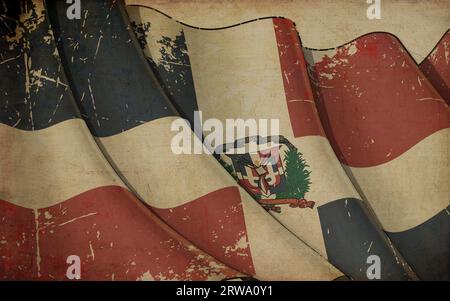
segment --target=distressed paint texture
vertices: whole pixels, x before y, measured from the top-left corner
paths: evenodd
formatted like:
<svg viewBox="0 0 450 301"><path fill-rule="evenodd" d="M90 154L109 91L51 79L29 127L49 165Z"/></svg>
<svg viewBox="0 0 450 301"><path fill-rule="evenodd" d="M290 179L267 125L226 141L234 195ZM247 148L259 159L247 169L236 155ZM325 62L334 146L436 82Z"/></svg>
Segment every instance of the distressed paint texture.
<svg viewBox="0 0 450 301"><path fill-rule="evenodd" d="M61 204L39 210L39 237L42 277L49 279L54 276L60 279L64 277L67 266L60 258L66 258L71 254L79 254L82 262L83 279L137 280L148 272L154 280L217 280L235 277L236 273L175 236L173 232L153 215L128 191L119 187L107 186L86 192Z"/></svg>
<svg viewBox="0 0 450 301"><path fill-rule="evenodd" d="M336 47L367 33L378 31L390 32L399 37L417 62L422 61L429 53L445 31L449 30L450 18L450 2L446 0L419 1L415 0L381 0L381 19L371 20L367 17L366 13L369 6L366 1L356 0L279 0L275 3L271 0L217 0L213 1L205 0L184 0L180 1L168 0L126 0L127 5L142 5L154 8L177 20L196 27L207 28L219 28L241 23L250 20L271 16L279 16L288 18L296 24L304 45L311 48L322 49Z"/></svg>
<svg viewBox="0 0 450 301"><path fill-rule="evenodd" d="M426 137L439 130L450 127L450 112L449 108L396 38L390 34L374 33L360 38L344 46L328 51L307 51L313 62L309 69L316 102L324 128L340 161L352 167L367 167L381 164L396 158Z"/></svg>
<svg viewBox="0 0 450 301"><path fill-rule="evenodd" d="M449 281L450 277L449 269L450 265L449 248L450 250L450 206L447 207L425 222L405 231L399 232L388 232L387 234L395 245L401 250L403 255L408 261L412 263L423 279L435 279Z"/></svg>
<svg viewBox="0 0 450 301"><path fill-rule="evenodd" d="M160 36L157 41L151 40L151 45L148 45L149 34L153 31L149 21L143 22L141 20L131 21L134 31L141 47L145 51L146 47L158 47L160 51L155 52L156 56L152 57L148 52L145 52L146 58L159 81L165 93L172 103L179 114L188 120L193 126L194 122L194 117L192 109L198 110L195 93L190 61L184 33L181 26L175 27L173 35L168 35ZM155 34L157 34L157 28Z"/></svg>
<svg viewBox="0 0 450 301"><path fill-rule="evenodd" d="M22 207L16 206L4 200L0 200L0 220L1 224L0 229L0 279L5 280L32 280L37 274L37 261L38 263L36 240L35 215L33 209L26 209Z"/></svg>
<svg viewBox="0 0 450 301"><path fill-rule="evenodd" d="M14 84L2 81L0 102L1 114L0 135L1 139L0 180L0 278L6 280L66 280L67 259L68 255L78 255L81 259L81 280L164 280L168 279L187 280L220 280L241 275L198 249L191 243L172 230L128 191L102 155L78 112L60 65L55 45L41 0L34 1L2 2L0 7L4 12L0 29L5 35L0 46L0 52L3 60L0 69L1 78L18 81ZM23 58L24 64L12 62L16 56ZM49 121L49 116L58 117Z"/></svg>
<svg viewBox="0 0 450 301"><path fill-rule="evenodd" d="M134 38L122 1L85 1L82 7L82 19L69 21L65 17L66 4L54 1L49 7L50 18L56 35L60 38L59 49L62 54L63 64L70 76L70 85L76 91L75 98L93 135L97 136L108 158L130 187L152 208L167 209L181 205L193 211L187 215L197 216L195 199L219 189L237 186L212 158L205 155L175 156L169 146L174 133L170 131L170 125L177 115L143 57L139 47L142 37ZM256 205L244 191L239 190L240 199L236 194L226 195L227 202L240 203L244 210L236 212L236 223L225 227L217 234L226 245L219 247L205 242L211 240L211 234L218 226L209 222L219 212L225 220L227 213L220 210L223 205L211 201L201 202L205 207L204 211L208 218L198 218L196 229L203 227L204 231L184 231L185 238L202 244L203 250L239 271L252 271L252 261L256 278L264 279L334 279L342 275L339 271L281 226ZM174 62L170 60L173 53L165 52L155 58L170 75ZM243 259L240 253L231 251L247 239L251 253L246 249L247 256ZM176 229L181 217L169 221L169 216L159 215ZM164 49L177 44L167 39L160 39ZM273 258L273 251L294 259L285 262L282 256ZM87 90L94 96L87 102L83 95ZM137 33L144 34L148 25L144 23ZM81 46L73 51L70 46L74 40ZM258 235L260 228L266 228L264 236ZM105 121L99 120L101 116L109 118ZM173 186L167 184L168 180L173 181ZM270 242L265 236L273 236ZM95 108L92 101L95 97ZM193 206L188 205L194 201Z"/></svg>
<svg viewBox="0 0 450 301"><path fill-rule="evenodd" d="M241 201L240 193L237 187L228 187L210 193L184 205L168 209L155 209L155 212L165 220L177 231L186 237L189 237L199 248L207 250L214 250L213 254L223 254L217 257L220 261L227 262L233 266L239 267L242 272L248 275L255 275L255 271L251 257L249 245ZM224 233L225 229L234 235ZM216 206L209 206L212 202Z"/></svg>
<svg viewBox="0 0 450 301"><path fill-rule="evenodd" d="M410 270L392 246L367 210L355 210L353 218L345 220L335 218L325 209L341 203L340 198L346 196L359 206L363 205L340 166L326 140L315 105L301 46L294 24L287 19L277 18L257 21L234 27L215 30L203 30L184 26L150 9L142 7L130 7L128 11L135 22L138 35L147 41L141 43L147 59L155 59L163 53L177 53L158 42L173 32L182 32L186 45L171 44L175 48L181 47L186 50L178 62L185 61L188 54L193 79L193 86L189 87L183 85L180 89L196 96L196 102L185 103L182 97L171 98L177 106L184 106L183 117L189 116L197 108L203 111L204 118L218 118L222 121L227 118L280 118L281 144L285 143L293 149L301 151L307 170L311 175L310 190L303 191L304 204L317 203L317 207L311 206L280 205L279 211L270 211L277 220L320 253L346 274L355 279L365 279L365 272L367 252L359 247L368 240L377 241L377 249L390 271L384 275L385 279L405 279L414 278ZM260 178L256 173L248 172L240 179L246 173L241 170L234 169L225 155L220 158L228 170L243 183ZM251 142L265 144L271 137L247 137L239 136L237 140L227 142L223 147L235 147ZM269 188L272 194L268 199L255 198L267 208L276 203L278 195L289 195L281 186ZM156 66L155 71L164 85L169 81L164 66ZM143 36L139 30L147 21L151 21L150 30ZM334 226L332 236L323 234L324 226ZM248 155L245 161L247 171L255 161ZM176 90L180 86L166 85L169 90ZM349 235L355 239L345 244ZM287 174L294 173L289 168ZM255 186L255 191L259 192L259 187Z"/></svg>
<svg viewBox="0 0 450 301"><path fill-rule="evenodd" d="M274 18L273 20L282 73L285 95L293 132L295 137L312 135L317 136L325 136L317 114L317 110L314 103L311 87L310 87L306 65L297 31L292 21L286 19Z"/></svg>
<svg viewBox="0 0 450 301"><path fill-rule="evenodd" d="M420 68L442 97L446 101L449 106L450 104L450 31L447 31L435 47L431 52L420 64Z"/></svg>
<svg viewBox="0 0 450 301"><path fill-rule="evenodd" d="M13 280L67 280L66 273L69 265L65 260L71 255L78 255L81 260L81 280L138 280L148 273L155 280L219 280L236 277L237 273L206 255L192 245L181 239L162 223L127 190L116 186L104 186L83 193L51 207L36 209L29 209L17 206L0 200L2 226L0 230L0 249L2 260L0 267L0 275L2 279Z"/></svg>
<svg viewBox="0 0 450 301"><path fill-rule="evenodd" d="M430 280L447 279L450 272L448 262L450 247L448 237L448 215L442 214L450 202L449 178L450 110L448 105L438 92L443 79L434 75L432 66L425 63L421 71L396 37L385 33L373 33L359 38L343 46L330 50L305 50L309 63L309 69L316 102L323 126L336 154L361 194L368 200L389 236L420 278ZM437 57L432 54L429 62L439 62L436 70L445 70L445 42L436 49ZM411 250L411 246L422 244L430 246L421 250L421 255ZM447 74L441 71L441 76Z"/></svg>
<svg viewBox="0 0 450 301"><path fill-rule="evenodd" d="M318 208L323 234L327 250L327 254L332 262L338 266L345 265L347 272L356 279L365 279L367 271L367 257L371 255L379 256L382 263L381 274L381 279L405 279L401 269L396 268L398 264L407 264L401 259L401 255L394 249L394 256L390 255L392 251L391 242L383 235L382 230L377 225L377 221L370 213L361 200L350 198L333 201ZM355 234L355 228L360 229Z"/></svg>
<svg viewBox="0 0 450 301"><path fill-rule="evenodd" d="M75 118L76 116L72 106L70 93L64 79L63 71L57 61L57 51L53 39L52 32L48 26L42 1L21 1L17 3L3 1L0 7L1 22L0 27L0 72L3 76L0 85L2 103L0 107L0 122L19 129L28 130L39 130L68 119Z"/></svg>
<svg viewBox="0 0 450 301"><path fill-rule="evenodd" d="M122 13L118 7L118 3L113 1L84 1L80 20L68 20L65 14L66 4L55 1L48 1L49 19L54 25L55 36L59 37L60 54L70 78L77 82L70 86L78 102L78 106L92 133L99 138L117 134L158 118L175 115L161 93L154 91L160 91L159 86L152 80L145 82L140 79L151 76L147 67L142 64L142 59L135 50L136 46L122 20ZM76 69L76 75L68 71ZM132 97L127 91L133 91Z"/></svg>
<svg viewBox="0 0 450 301"><path fill-rule="evenodd" d="M419 68L401 44L393 35L378 33L366 35L337 48L320 51L303 48L293 21L282 18L270 18L229 29L203 31L185 26L156 14L148 20L147 9L128 8L133 22L128 22L123 1L83 1L82 20L67 21L65 14L66 3L54 1L47 2L64 67L62 68L43 0L23 0L14 4L3 1L0 6L0 74L6 79L0 82L0 131L2 156L0 166L0 258L0 279L64 280L67 267L66 258L73 253L81 257L83 280L221 280L245 274L267 280L331 280L342 274L315 252L321 253L335 266L354 279L365 279L366 258L370 253L379 255L384 265L382 279L416 279L403 258L409 262L422 279L449 279L449 174L450 116L448 104L449 47L448 32ZM170 124L179 114L193 123L193 111L204 108L207 117L276 117L282 120L281 129L308 168L308 187L295 203L284 202L282 211L270 212L286 229L274 220L208 156L176 157L170 151ZM401 250L401 256L384 234L358 192L373 206L391 240ZM358 191L351 184L332 152L328 139ZM276 205L276 197L258 201ZM173 179L179 189L167 185L167 179ZM127 186L148 204L143 205ZM97 138L103 152L99 150L91 134ZM138 49L143 48L147 64Z"/></svg>

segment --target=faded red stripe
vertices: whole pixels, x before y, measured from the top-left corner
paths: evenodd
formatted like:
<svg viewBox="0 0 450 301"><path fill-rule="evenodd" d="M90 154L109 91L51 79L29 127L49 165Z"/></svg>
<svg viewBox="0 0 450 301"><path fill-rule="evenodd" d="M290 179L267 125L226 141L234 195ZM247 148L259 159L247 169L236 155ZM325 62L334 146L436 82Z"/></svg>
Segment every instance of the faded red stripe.
<svg viewBox="0 0 450 301"><path fill-rule="evenodd" d="M299 38L293 22L287 19L278 18L274 18L273 21L279 56L284 87L291 125L295 137L299 137L313 135L318 135L325 136L324 132L321 125L315 105L304 58Z"/></svg>
<svg viewBox="0 0 450 301"><path fill-rule="evenodd" d="M439 130L450 126L450 112L448 107L396 38L388 34L378 33L364 36L351 43L338 48L334 55L324 57L311 68L315 96L322 123L326 133L340 161L353 167L365 167L378 165L396 158L426 137Z"/></svg>
<svg viewBox="0 0 450 301"><path fill-rule="evenodd" d="M81 280L135 280L146 275L150 275L157 280L173 279L184 280L205 280L220 273L225 277L234 277L237 273L217 262L188 243L159 220L127 190L116 186L105 186L85 192L59 204L38 210L37 224L32 210L22 208L3 201L0 203L3 208L1 217L4 222L1 229L2 236L6 236L6 249L0 245L1 256L7 256L12 252L16 253L7 260L7 270L0 270L1 278L18 279L64 280L68 265L65 261L69 255L78 255L81 260ZM26 233L25 243L15 247L15 243L22 238L22 233ZM36 224L40 234L37 239L34 228ZM25 266L26 270L20 270L18 266ZM39 260L37 254L37 243L39 247Z"/></svg>
<svg viewBox="0 0 450 301"><path fill-rule="evenodd" d="M255 271L251 255L247 234L243 209L242 207L240 193L237 187L227 187L210 193L197 199L180 206L168 209L154 209L157 214L178 232L185 237L189 237L192 242L202 250L206 250L217 259L238 270L249 275L254 275Z"/></svg>
<svg viewBox="0 0 450 301"><path fill-rule="evenodd" d="M35 276L37 271L36 258L36 241L35 237L36 229L34 219L35 215L33 210L17 206L4 201L0 200L0 279L5 280L32 280Z"/></svg>
<svg viewBox="0 0 450 301"><path fill-rule="evenodd" d="M450 106L450 31L447 31L431 53L420 65L420 68L439 93L446 101Z"/></svg>

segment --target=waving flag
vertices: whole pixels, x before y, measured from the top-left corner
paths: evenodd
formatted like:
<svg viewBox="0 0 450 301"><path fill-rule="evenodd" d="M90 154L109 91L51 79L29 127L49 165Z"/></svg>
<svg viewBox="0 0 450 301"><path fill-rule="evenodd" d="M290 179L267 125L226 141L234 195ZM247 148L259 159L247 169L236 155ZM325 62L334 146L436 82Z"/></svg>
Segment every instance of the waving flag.
<svg viewBox="0 0 450 301"><path fill-rule="evenodd" d="M322 51L308 50L314 94L322 122L336 154L361 192L370 203L384 228L401 253L422 279L449 279L450 237L449 211L450 197L450 159L449 155L450 135L450 108L438 92L445 90L439 78L434 75L430 66L422 65L428 74L424 74L395 37L385 33L375 33L363 36L350 43L332 50ZM445 70L445 50L438 47L430 62L436 63L436 70ZM449 74L444 71L440 73L444 78ZM436 90L427 77L435 83Z"/></svg>
<svg viewBox="0 0 450 301"><path fill-rule="evenodd" d="M167 226L131 193L114 172L98 148L78 112L60 63L42 0L16 2L2 1L0 7L2 17L0 47L0 95L0 276L0 280L66 280L72 256L78 256L80 263L78 276L83 280L221 280L241 275L198 249Z"/></svg>
<svg viewBox="0 0 450 301"><path fill-rule="evenodd" d="M367 258L371 255L379 256L383 265L382 279L409 279L415 277L407 265L393 247L360 197L337 160L321 126L316 110L299 39L293 23L283 18L271 18L215 30L203 30L182 25L151 9L139 6L129 6L128 10L138 39L151 66L155 71L165 90L178 110L194 125L196 120L193 112L200 110L204 119L219 119L224 125L227 119L258 120L279 120L280 133L276 135L249 135L245 132L234 138L226 138L225 144L216 146L220 151L216 153L218 159L246 191L281 223L346 274L355 279L367 280ZM253 145L259 146L258 153L232 152Z"/></svg>
<svg viewBox="0 0 450 301"><path fill-rule="evenodd" d="M54 29L61 42L59 46L66 69L69 73L78 104L92 132L98 139L103 151L128 185L166 222L187 239L222 262L246 274L261 279L291 280L310 279L332 280L342 275L339 271L274 220L241 189L213 158L207 155L175 155L171 147L172 136L171 126L178 118L146 63L128 23L123 3L119 1L84 1L80 20L66 20L64 3L56 1L49 3L49 11Z"/></svg>
<svg viewBox="0 0 450 301"><path fill-rule="evenodd" d="M399 40L389 33L370 33L336 48L320 50L303 47L293 22L281 17L267 17L217 29L204 29L180 23L153 9L113 0L88 0L70 5L63 1L27 0L12 1L0 0L0 177L0 280L223 280L249 276L262 280L332 280L341 278L395 280L448 280L450 275L450 185L450 135L448 31L421 64L416 64ZM79 16L70 16L70 7L82 10Z"/></svg>

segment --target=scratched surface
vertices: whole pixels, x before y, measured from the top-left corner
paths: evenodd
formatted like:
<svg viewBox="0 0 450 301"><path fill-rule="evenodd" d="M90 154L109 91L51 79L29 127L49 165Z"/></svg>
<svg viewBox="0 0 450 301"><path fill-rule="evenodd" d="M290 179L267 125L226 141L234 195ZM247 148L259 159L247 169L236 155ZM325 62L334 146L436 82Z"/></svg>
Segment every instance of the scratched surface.
<svg viewBox="0 0 450 301"><path fill-rule="evenodd" d="M290 141L289 145L302 153L311 175L310 191L302 191L306 200L314 200L317 207L300 209L287 205L280 205L280 212L270 211L272 215L346 274L355 279L366 279L366 257L371 254L378 254L386 265L382 279L407 279L410 275L405 263L392 246L351 185L328 145L314 103L306 66L297 32L291 21L279 18L260 20L237 26L218 30L202 30L182 25L153 10L136 6L127 8L137 37L150 65L154 70L170 98L180 110L181 115L191 120L194 110L201 109L205 118L217 118L223 122L227 118L278 118L280 122L280 133ZM231 171L242 186L258 200L260 186L251 183L259 183L258 173L251 171L248 164L238 171ZM271 195L265 202L276 202L277 194L287 193L289 185L282 183L275 187L270 187ZM282 176L268 172L267 182L275 182ZM236 145L246 139L240 136L238 141L227 140L227 145ZM179 69L183 70L183 78L192 80L176 80ZM292 170L286 167L288 182ZM227 156L222 156L223 162L230 164ZM276 167L287 166L286 162ZM249 155L246 162L253 156Z"/></svg>
<svg viewBox="0 0 450 301"><path fill-rule="evenodd" d="M159 46L161 50L156 57L145 57L162 87L165 93L181 116L188 119L192 126L194 121L193 109L198 111L195 92L192 88L194 84L191 69L191 64L189 58L188 51L183 30L180 27L179 30L175 30L169 34L160 37L154 44ZM138 18L134 19L130 23L139 43L140 47L144 50L147 46L148 35L153 31L151 21L143 21ZM127 11L134 16L136 16L132 9Z"/></svg>
<svg viewBox="0 0 450 301"><path fill-rule="evenodd" d="M150 211L137 201L131 193L120 187L108 186L88 191L56 205L50 207L35 209L28 209L16 206L4 201L0 201L2 226L0 230L0 252L2 260L0 266L0 278L4 280L67 280L66 273L68 266L66 259L71 255L78 255L81 263L80 270L82 280L219 280L235 277L239 274L217 262L191 245L181 240L151 215Z"/></svg>
<svg viewBox="0 0 450 301"><path fill-rule="evenodd" d="M60 2L49 2L49 11L55 33L60 38L59 49L79 106L93 134L98 137L108 158L138 195L153 208L156 208L160 217L188 239L216 258L240 271L249 273L260 279L296 280L307 279L334 279L342 275L335 268L276 222L243 191L239 189L232 179L210 155L174 155L170 146L174 133L169 130L177 116L143 56L127 18L122 1L84 1L80 20L69 21L65 16L65 4ZM174 77L174 81L182 80L183 74L178 78ZM274 258L273 251L282 254ZM288 262L282 258L292 258ZM191 217L194 221L187 223Z"/></svg>
<svg viewBox="0 0 450 301"><path fill-rule="evenodd" d="M192 122L194 109L203 109L208 117L281 117L282 129L304 155L312 174L312 184L306 198L315 200L316 208L286 208L272 215L341 270L355 279L365 279L366 255L379 254L384 265L382 279L406 279L413 276L364 205L359 194L370 202L391 239L422 279L448 279L449 223L449 136L448 83L448 32L419 68L396 38L387 34L371 34L331 50L317 51L302 47L295 28L289 20L277 19L256 22L270 25L270 51L263 51L266 39L263 25L242 39L233 40L233 34L248 25L222 31L219 40L215 40L214 33L146 19L144 15L133 16L134 7L128 8L134 22L128 24L122 1L84 1L81 21L67 21L64 2L48 1L52 24L59 41L58 54L42 0L23 0L16 3L3 1L0 6L0 139L0 175L0 279L65 279L67 255L80 254L84 280L218 280L235 277L241 272L264 280L335 279L340 273L276 222L208 156L174 157L170 149L170 125L178 113ZM340 168L328 144L328 140L358 190L354 188ZM125 186L138 193L150 206L146 208ZM90 135L83 120L101 144L103 155ZM265 106L265 100L282 100L275 106ZM201 250L205 250L232 268L227 267ZM138 46L144 49L146 64ZM122 178L110 168L112 163ZM59 63L60 54L66 70ZM168 178L178 186L168 185ZM257 36L258 43L250 43Z"/></svg>
<svg viewBox="0 0 450 301"><path fill-rule="evenodd" d="M450 108L438 91L446 93L442 83L446 75L445 46L445 36L442 43L431 56L427 66L423 65L421 70L397 38L387 33L373 33L359 38L352 42L332 50L321 51L305 49L309 62L309 71L319 114L326 133L337 156L360 191L371 204L384 228L410 264L422 279L448 279L450 274L448 260L450 251L448 206L450 202L449 172ZM421 244L420 252L414 252L410 247L415 244ZM442 75L436 75L432 70L440 70ZM436 64L433 68L429 63Z"/></svg>
<svg viewBox="0 0 450 301"><path fill-rule="evenodd" d="M39 130L56 124L64 120L76 117L68 90L67 85L64 80L63 71L57 61L57 51L52 37L52 33L47 24L42 1L32 2L23 1L16 3L9 3L0 7L1 22L0 31L0 72L2 76L0 83L2 102L0 109L0 122L19 129L28 130Z"/></svg>
<svg viewBox="0 0 450 301"><path fill-rule="evenodd" d="M77 82L72 87L75 96L79 101L79 107L93 134L99 137L110 136L130 129L157 118L173 116L174 112L161 94L158 86L154 81L142 81L141 79L151 76L134 49L135 45L124 25L121 21L122 13L114 2L108 1L83 1L81 20L68 20L65 14L66 4L60 4L56 1L47 1L50 17L54 23L55 36L61 37L61 58L71 67L69 75ZM132 90L132 96L127 92Z"/></svg>
<svg viewBox="0 0 450 301"><path fill-rule="evenodd" d="M317 49L333 48L339 45L345 44L362 35L373 32L389 32L395 35L402 41L417 63L425 59L445 32L449 29L450 19L450 2L446 0L419 1L415 0L381 0L381 19L368 20L366 13L369 6L366 1L354 0L279 0L275 3L271 0L171 0L126 0L127 5L142 5L154 8L177 20L193 26L204 28L213 28L224 27L259 18L277 16L288 18L296 24L304 46Z"/></svg>
<svg viewBox="0 0 450 301"><path fill-rule="evenodd" d="M388 34L374 33L360 38L335 50L323 51L305 50L312 63L310 72L318 108L322 114L324 127L329 135L335 140L334 149L342 163L356 167L364 167L382 164L396 158L424 138L440 130L450 127L450 113L448 107L396 38Z"/></svg>
<svg viewBox="0 0 450 301"><path fill-rule="evenodd" d="M427 57L421 62L420 67L423 72L446 102L450 105L450 31L446 31L448 32L443 36L439 42Z"/></svg>
<svg viewBox="0 0 450 301"><path fill-rule="evenodd" d="M69 255L78 255L81 262L80 271L82 280L220 280L241 275L201 251L166 225L148 208L129 192L102 155L77 111L61 67L42 1L34 0L16 2L2 1L0 7L2 11L0 29L3 34L0 46L2 61L0 68L2 82L0 88L0 106L2 110L0 124L0 233L0 280L67 280L66 272L69 265L66 261Z"/></svg>

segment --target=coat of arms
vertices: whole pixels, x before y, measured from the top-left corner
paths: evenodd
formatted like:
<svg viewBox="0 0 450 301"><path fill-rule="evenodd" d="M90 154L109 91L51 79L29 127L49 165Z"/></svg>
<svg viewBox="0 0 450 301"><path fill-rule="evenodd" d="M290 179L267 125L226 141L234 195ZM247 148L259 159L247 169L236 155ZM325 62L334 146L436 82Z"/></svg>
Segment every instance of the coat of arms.
<svg viewBox="0 0 450 301"><path fill-rule="evenodd" d="M309 167L299 151L287 139L282 136L272 136L264 138L260 136L253 136L237 140L233 143L223 145L216 149L216 156L220 162L242 187L252 195L266 210L280 213L281 209L280 205L288 205L292 208L313 208L315 202L306 200L305 195L309 190L311 184ZM256 150L252 151L248 151L253 146Z"/></svg>

